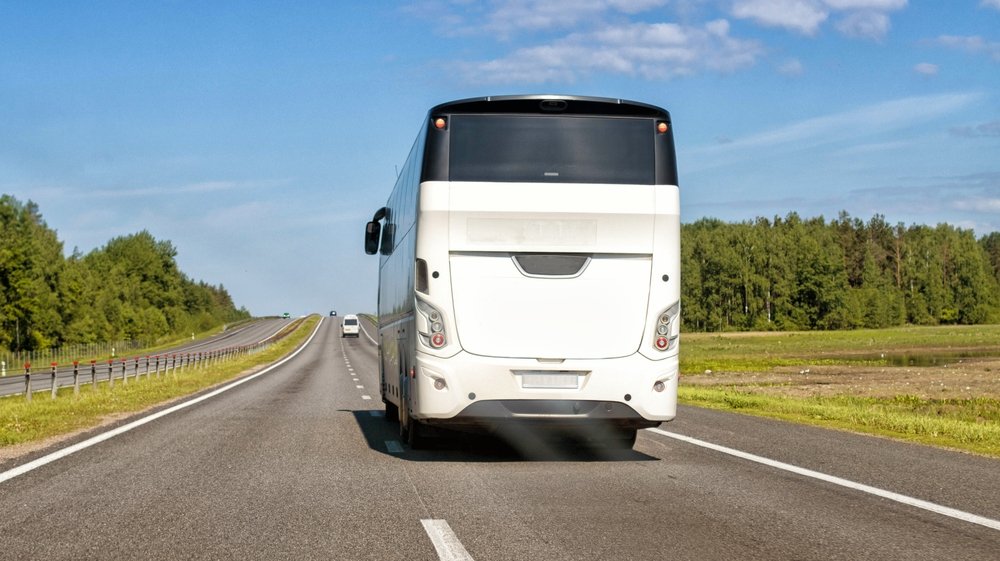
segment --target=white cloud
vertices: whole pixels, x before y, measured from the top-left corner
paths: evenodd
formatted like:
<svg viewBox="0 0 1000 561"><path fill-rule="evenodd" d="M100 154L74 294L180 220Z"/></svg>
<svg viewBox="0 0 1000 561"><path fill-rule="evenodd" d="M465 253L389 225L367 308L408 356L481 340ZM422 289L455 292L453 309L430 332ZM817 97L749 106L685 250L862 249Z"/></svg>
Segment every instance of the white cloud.
<svg viewBox="0 0 1000 561"><path fill-rule="evenodd" d="M983 197L974 197L967 199L955 200L952 206L958 210L983 213L1000 213L1000 197L991 198Z"/></svg>
<svg viewBox="0 0 1000 561"><path fill-rule="evenodd" d="M921 75L930 76L934 76L938 74L939 70L939 66L935 64L929 63L920 63L914 66L914 71Z"/></svg>
<svg viewBox="0 0 1000 561"><path fill-rule="evenodd" d="M903 98L862 107L848 111L808 119L738 139L726 144L713 144L688 150L688 156L707 163L709 167L721 162L726 155L736 158L752 158L759 154L759 150L775 151L780 148L794 150L860 138L913 125L916 121L927 121L969 106L983 96L977 93L956 93Z"/></svg>
<svg viewBox="0 0 1000 561"><path fill-rule="evenodd" d="M490 4L482 24L464 27L463 33L477 33L483 31L495 34L504 40L521 31L536 31L571 28L578 25L582 22L599 20L608 14L616 12L628 15L632 15L665 5L668 0L496 0Z"/></svg>
<svg viewBox="0 0 1000 561"><path fill-rule="evenodd" d="M789 59L778 66L778 72L784 75L793 76L798 76L804 74L804 68L802 63L797 59Z"/></svg>
<svg viewBox="0 0 1000 561"><path fill-rule="evenodd" d="M888 16L884 13L865 10L851 13L839 20L835 26L837 30L846 36L856 38L862 38L876 40L882 40L886 35L890 27L890 21Z"/></svg>
<svg viewBox="0 0 1000 561"><path fill-rule="evenodd" d="M986 54L992 58L995 62L1000 62L1000 42L994 42L988 41L979 36L962 36L942 35L932 42L945 47L960 50L974 54Z"/></svg>
<svg viewBox="0 0 1000 561"><path fill-rule="evenodd" d="M1000 137L1000 120L997 120L973 126L952 127L949 131L953 136L967 138Z"/></svg>
<svg viewBox="0 0 1000 561"><path fill-rule="evenodd" d="M831 8L839 10L877 10L888 11L900 9L907 5L908 0L823 0L824 3Z"/></svg>
<svg viewBox="0 0 1000 561"><path fill-rule="evenodd" d="M815 35L823 23L835 12L845 12L834 27L848 37L878 40L884 38L891 26L887 12L905 8L908 0L734 0L730 6L730 13L733 17L752 20L765 27L780 27L809 36Z"/></svg>
<svg viewBox="0 0 1000 561"><path fill-rule="evenodd" d="M734 38L729 35L729 24L724 20L715 20L699 28L671 23L637 23L603 27L593 32L572 34L548 44L519 49L507 56L489 61L460 63L460 68L471 83L540 83L556 81L571 82L583 76L596 72L628 75L657 80L692 74L705 70L727 72L753 65L764 51L757 42Z"/></svg>
<svg viewBox="0 0 1000 561"><path fill-rule="evenodd" d="M750 19L762 25L769 27L781 27L807 35L813 35L818 31L819 27L828 17L828 11L824 9L823 5L813 0L737 0L731 7L730 13L735 17L741 19Z"/></svg>
<svg viewBox="0 0 1000 561"><path fill-rule="evenodd" d="M981 7L985 7L1000 10L1000 0L981 0L980 5Z"/></svg>

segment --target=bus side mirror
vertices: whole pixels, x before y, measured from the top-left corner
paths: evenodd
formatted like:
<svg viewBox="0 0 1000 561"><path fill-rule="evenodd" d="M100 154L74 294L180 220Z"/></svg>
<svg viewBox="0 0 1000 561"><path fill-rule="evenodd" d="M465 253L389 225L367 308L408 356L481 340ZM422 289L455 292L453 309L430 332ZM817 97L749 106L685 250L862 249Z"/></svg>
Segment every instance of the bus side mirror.
<svg viewBox="0 0 1000 561"><path fill-rule="evenodd" d="M378 252L381 229L381 224L377 221L371 221L366 224L365 243L365 252L369 255L374 255Z"/></svg>

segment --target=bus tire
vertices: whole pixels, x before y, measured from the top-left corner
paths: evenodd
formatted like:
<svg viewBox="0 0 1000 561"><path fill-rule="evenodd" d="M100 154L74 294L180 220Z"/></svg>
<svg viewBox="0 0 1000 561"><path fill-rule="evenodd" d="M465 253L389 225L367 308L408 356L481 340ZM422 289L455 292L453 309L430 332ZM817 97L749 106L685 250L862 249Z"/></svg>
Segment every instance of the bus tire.
<svg viewBox="0 0 1000 561"><path fill-rule="evenodd" d="M399 422L399 408L393 403L389 401L384 401L385 410L384 419L387 422Z"/></svg>
<svg viewBox="0 0 1000 561"><path fill-rule="evenodd" d="M612 439L609 443L610 447L617 449L624 450L632 449L636 443L638 431L637 429L623 429L618 432L617 438Z"/></svg>
<svg viewBox="0 0 1000 561"><path fill-rule="evenodd" d="M422 423L410 417L407 438L407 443L413 450L425 448L427 444L426 430Z"/></svg>
<svg viewBox="0 0 1000 561"><path fill-rule="evenodd" d="M421 423L410 416L409 408L406 398L403 397L399 408L400 428L400 439L404 442L412 449L421 449L425 444L424 432Z"/></svg>

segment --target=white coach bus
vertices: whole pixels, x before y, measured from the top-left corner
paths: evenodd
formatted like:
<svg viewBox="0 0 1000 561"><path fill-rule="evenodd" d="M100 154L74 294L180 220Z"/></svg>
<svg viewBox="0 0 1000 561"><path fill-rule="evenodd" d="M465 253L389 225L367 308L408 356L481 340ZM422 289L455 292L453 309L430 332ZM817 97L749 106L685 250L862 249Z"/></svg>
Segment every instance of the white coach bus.
<svg viewBox="0 0 1000 561"><path fill-rule="evenodd" d="M382 398L388 419L399 419L402 437L417 448L433 426L495 430L512 425L533 428L535 424L570 429L614 447L633 447L637 431L675 417L678 376L680 261L679 193L670 113L655 106L623 100L572 96L531 95L476 98L440 104L429 111L387 203L366 226L365 251L379 256L378 331Z"/></svg>

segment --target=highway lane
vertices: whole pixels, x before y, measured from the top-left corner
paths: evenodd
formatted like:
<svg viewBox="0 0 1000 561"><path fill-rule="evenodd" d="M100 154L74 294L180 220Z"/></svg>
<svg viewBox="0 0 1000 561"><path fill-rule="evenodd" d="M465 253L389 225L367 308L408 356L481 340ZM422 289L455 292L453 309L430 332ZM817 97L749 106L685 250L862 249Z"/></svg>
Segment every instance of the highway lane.
<svg viewBox="0 0 1000 561"><path fill-rule="evenodd" d="M494 440L480 437L461 440L452 448L411 451L398 444L398 426L381 418L373 347L365 338L341 340L337 321L325 321L303 351L281 367L215 397L0 484L0 559L113 559L124 558L223 559L440 559L423 521L445 521L470 557L480 561L501 559L995 559L1000 548L1000 532L761 465L644 431L633 452L535 450L522 455ZM662 428L996 518L999 498L996 461L841 433L684 407L678 420Z"/></svg>
<svg viewBox="0 0 1000 561"><path fill-rule="evenodd" d="M194 340L159 352L159 356L169 356L174 354L203 352L260 342L276 333L292 320L276 318L264 318L238 325L206 338ZM25 389L23 364L16 368L9 368L7 376L0 377L0 396L23 394ZM51 364L32 364L32 393L47 392L51 391ZM59 387L71 386L73 382L73 364L59 364L57 368L57 383ZM121 359L126 359L126 370L129 376L135 376L135 355L115 357L113 364L115 377L121 377ZM108 364L106 360L96 362L96 377L98 381L108 381ZM89 383L91 379L91 366L88 362L79 366L81 384ZM146 373L145 356L141 357L138 373L142 374ZM155 359L151 359L149 369L155 368Z"/></svg>

